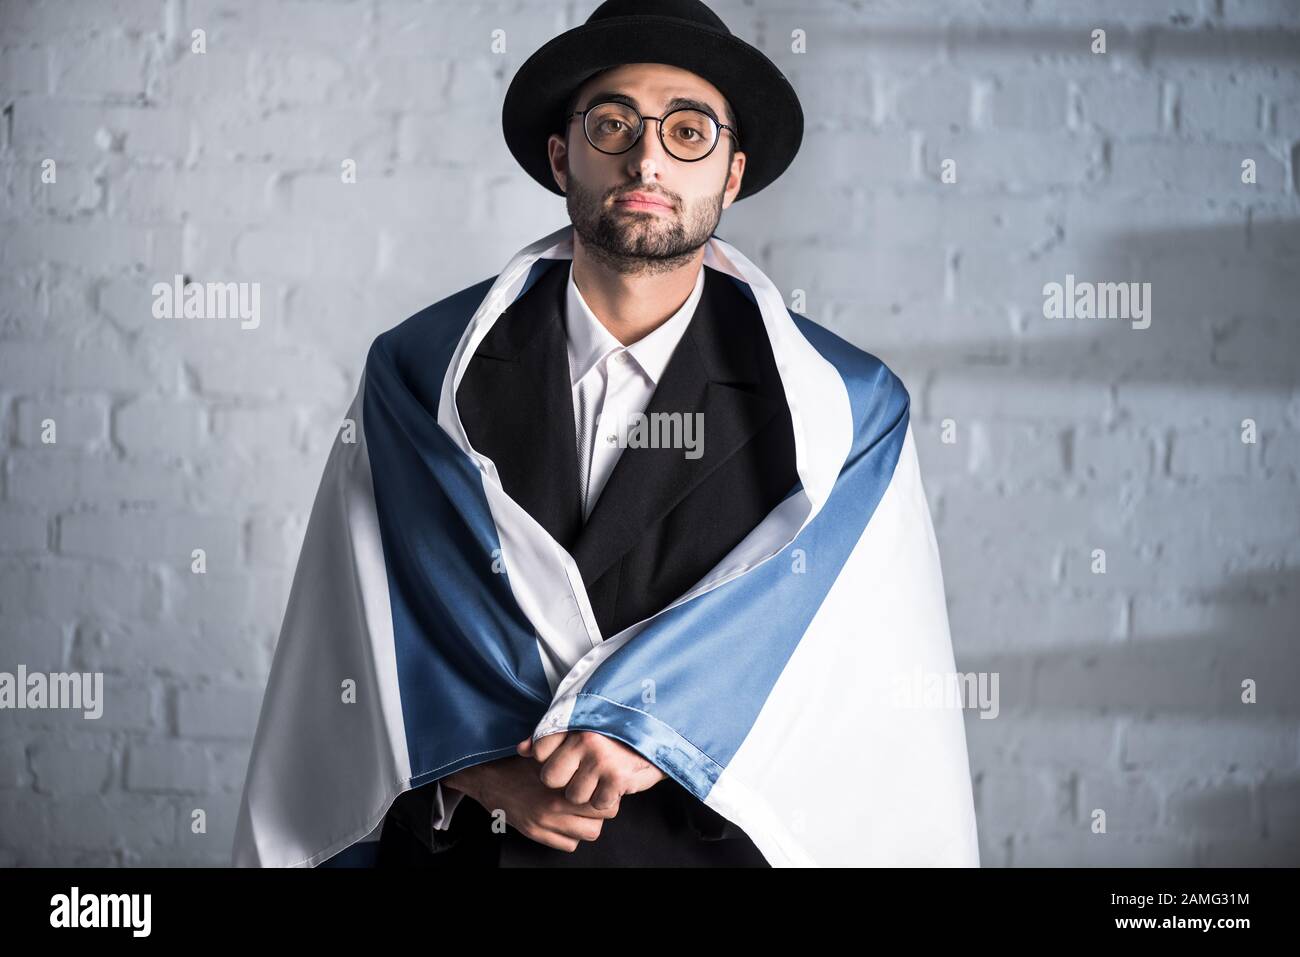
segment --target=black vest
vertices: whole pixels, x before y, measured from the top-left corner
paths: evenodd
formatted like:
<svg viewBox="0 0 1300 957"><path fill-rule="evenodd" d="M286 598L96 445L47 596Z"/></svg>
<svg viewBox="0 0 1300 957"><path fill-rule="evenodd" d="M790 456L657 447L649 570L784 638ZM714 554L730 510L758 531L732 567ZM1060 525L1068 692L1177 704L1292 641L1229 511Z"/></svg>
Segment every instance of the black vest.
<svg viewBox="0 0 1300 957"><path fill-rule="evenodd" d="M706 266L701 298L644 412L651 421L654 413L703 413L703 455L690 459L682 448L624 447L585 524L582 516L565 320L569 260L557 260L500 316L469 361L457 392L457 404L470 444L495 462L503 488L575 558L603 637L609 637L661 610L695 585L798 485L792 422L770 346L756 307L725 274ZM493 835L487 812L469 797L462 798L448 832L434 835L436 854L429 851L432 788L425 786L401 794L386 818L380 860L436 866L481 863L503 866L766 865L746 835L669 778L648 790L623 796L617 817L604 822L600 837L569 853L537 844L512 829Z"/></svg>

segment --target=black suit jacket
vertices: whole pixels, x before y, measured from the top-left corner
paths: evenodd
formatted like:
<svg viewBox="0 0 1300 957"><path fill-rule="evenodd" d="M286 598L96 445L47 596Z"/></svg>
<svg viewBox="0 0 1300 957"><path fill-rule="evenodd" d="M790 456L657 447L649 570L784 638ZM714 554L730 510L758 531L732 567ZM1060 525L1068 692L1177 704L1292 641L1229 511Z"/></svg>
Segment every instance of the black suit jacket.
<svg viewBox="0 0 1300 957"><path fill-rule="evenodd" d="M457 392L458 409L471 444L495 462L502 485L573 557L581 573L602 635L607 638L664 608L696 584L798 485L792 421L770 346L756 306L723 274L707 266L700 300L644 412L702 413L703 447L699 458L688 458L682 448L624 447L585 524L582 516L565 320L569 260L557 260L503 313L471 357ZM457 808L449 832L434 845L411 846L412 833L427 841L433 788L426 786L404 793L394 804L383 831L389 858L435 865L478 861L506 866L766 864L747 836L669 778L646 791L623 796L617 817L604 822L600 837L570 853L545 847L512 830L493 835L486 812L467 796ZM456 849L429 855L429 846Z"/></svg>

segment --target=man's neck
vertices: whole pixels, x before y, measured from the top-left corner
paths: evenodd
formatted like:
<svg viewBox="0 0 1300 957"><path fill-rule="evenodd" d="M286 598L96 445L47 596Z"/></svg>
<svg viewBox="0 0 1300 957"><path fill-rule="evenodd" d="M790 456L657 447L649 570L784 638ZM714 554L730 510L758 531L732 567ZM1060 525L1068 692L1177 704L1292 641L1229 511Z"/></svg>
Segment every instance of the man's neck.
<svg viewBox="0 0 1300 957"><path fill-rule="evenodd" d="M609 332L625 346L640 340L676 313L684 304L694 289L705 251L700 249L679 265L661 270L652 268L630 273L616 270L592 255L574 235L573 279L586 304Z"/></svg>

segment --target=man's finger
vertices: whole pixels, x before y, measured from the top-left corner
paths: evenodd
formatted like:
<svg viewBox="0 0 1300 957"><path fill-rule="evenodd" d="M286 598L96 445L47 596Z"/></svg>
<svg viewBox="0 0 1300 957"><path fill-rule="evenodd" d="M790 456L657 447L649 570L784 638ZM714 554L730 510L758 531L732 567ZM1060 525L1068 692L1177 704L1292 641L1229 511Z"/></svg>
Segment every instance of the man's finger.
<svg viewBox="0 0 1300 957"><path fill-rule="evenodd" d="M581 805L589 802L600 783L600 776L599 771L592 762L588 762L580 766L568 783L564 793L566 798L573 803Z"/></svg>
<svg viewBox="0 0 1300 957"><path fill-rule="evenodd" d="M614 780L607 776L600 781L590 799L592 806L601 810L607 809L619 801L623 793L619 788Z"/></svg>
<svg viewBox="0 0 1300 957"><path fill-rule="evenodd" d="M531 751L536 760L543 763L557 750L567 737L567 732L556 732L544 736L531 744Z"/></svg>
<svg viewBox="0 0 1300 957"><path fill-rule="evenodd" d="M597 808L589 802L579 805L573 804L560 794L560 800L567 802L562 806L571 813L586 817L606 819L616 817L619 810L619 804L618 800L610 808Z"/></svg>
<svg viewBox="0 0 1300 957"><path fill-rule="evenodd" d="M531 833L519 832L532 841L557 850L572 852L577 848L579 842L575 839L552 829L539 827Z"/></svg>
<svg viewBox="0 0 1300 957"><path fill-rule="evenodd" d="M544 786L555 789L565 788L581 767L585 752L580 738L575 736L554 750L548 757L543 760L539 745L537 758L543 762L539 772L539 779Z"/></svg>
<svg viewBox="0 0 1300 957"><path fill-rule="evenodd" d="M573 839L591 841L597 839L603 827L603 820L597 817L587 816L567 812L559 814L545 816L538 822L540 826L560 835Z"/></svg>

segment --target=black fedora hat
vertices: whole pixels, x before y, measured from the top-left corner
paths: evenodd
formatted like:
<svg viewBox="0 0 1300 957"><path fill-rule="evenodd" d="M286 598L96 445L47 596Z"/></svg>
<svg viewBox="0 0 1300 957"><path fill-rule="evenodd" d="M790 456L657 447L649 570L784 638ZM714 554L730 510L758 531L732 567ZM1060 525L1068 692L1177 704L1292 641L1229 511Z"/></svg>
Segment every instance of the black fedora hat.
<svg viewBox="0 0 1300 957"><path fill-rule="evenodd" d="M502 111L503 132L511 153L530 176L553 193L564 195L552 176L545 142L552 133L564 133L564 109L573 92L593 74L627 63L661 63L689 70L714 85L728 99L740 130L738 146L747 155L744 176L736 201L759 191L783 173L799 150L803 133L803 114L796 92L781 71L760 51L731 34L724 22L699 0L605 0L582 25L550 39L521 65L507 90Z"/></svg>

